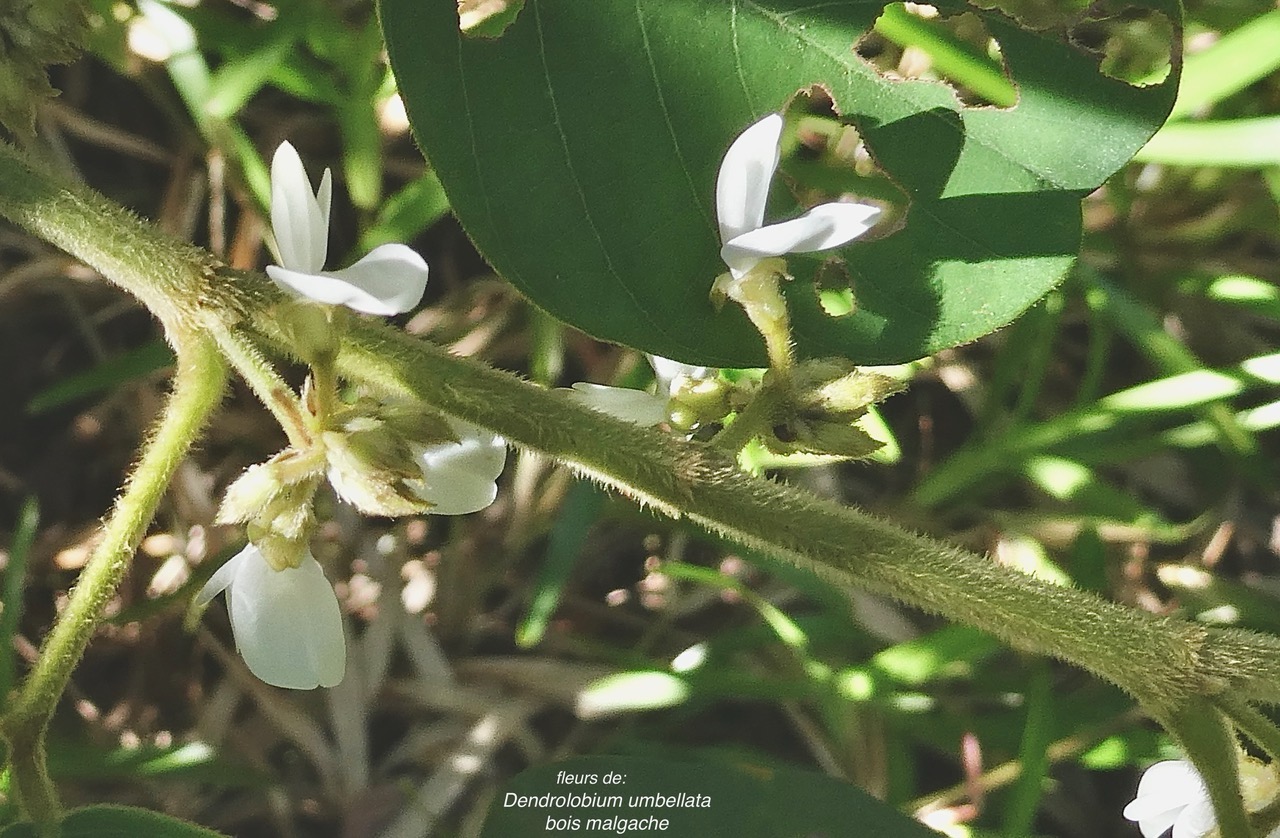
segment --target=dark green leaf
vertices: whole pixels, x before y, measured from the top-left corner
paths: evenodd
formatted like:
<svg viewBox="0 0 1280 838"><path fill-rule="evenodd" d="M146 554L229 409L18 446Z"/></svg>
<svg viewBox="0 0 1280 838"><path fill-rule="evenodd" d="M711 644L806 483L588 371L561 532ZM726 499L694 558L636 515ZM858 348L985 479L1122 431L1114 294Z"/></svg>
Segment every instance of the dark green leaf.
<svg viewBox="0 0 1280 838"><path fill-rule="evenodd" d="M676 836L731 835L743 838L785 838L820 835L878 838L931 838L935 833L857 788L827 776L789 768L739 763L732 766L708 762L683 762L632 757L595 756L538 766L519 774L496 795L482 834L486 838L551 834L623 834L622 828L593 824L591 819L667 819L667 826L632 827L633 834L664 834ZM539 795L564 796L587 795L586 805L556 805L556 801L538 802ZM640 799L659 794L661 801Z"/></svg>
<svg viewBox="0 0 1280 838"><path fill-rule="evenodd" d="M453 0L383 0L382 19L395 71L418 139L441 178L457 216L498 271L551 313L597 336L682 360L730 367L763 363L759 338L735 309L714 313L706 294L720 272L713 188L721 157L736 134L767 112L780 110L797 91L820 83L911 202L904 228L843 249L858 309L839 319L824 313L800 259L791 262L800 279L787 289L801 354L840 354L862 362L900 361L970 340L1007 323L1061 279L1077 252L1080 226L1079 199L1123 164L1154 132L1173 103L1177 71L1160 85L1138 88L1103 75L1092 58L1046 34L1026 32L995 12L978 12L998 40L1020 98L1013 109L962 108L949 88L936 82L886 80L852 50L881 10L881 3L812 4L799 0L712 3L705 0L530 0L500 38L461 35ZM1142 4L1179 22L1177 5L1167 0L1145 0Z"/></svg>

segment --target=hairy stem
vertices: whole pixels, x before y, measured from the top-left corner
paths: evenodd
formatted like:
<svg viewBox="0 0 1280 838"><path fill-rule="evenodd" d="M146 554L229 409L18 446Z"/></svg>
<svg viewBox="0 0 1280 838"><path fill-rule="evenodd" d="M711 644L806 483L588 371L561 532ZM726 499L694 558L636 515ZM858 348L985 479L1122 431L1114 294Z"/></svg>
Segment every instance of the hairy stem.
<svg viewBox="0 0 1280 838"><path fill-rule="evenodd" d="M300 400L293 390L264 357L254 344L239 329L219 329L214 332L215 341L237 372L274 416L285 432L291 444L299 450L305 450L311 443L311 432Z"/></svg>
<svg viewBox="0 0 1280 838"><path fill-rule="evenodd" d="M1218 630L1133 610L1079 590L1048 584L962 550L903 530L890 522L777 483L741 474L724 450L635 428L476 362L454 356L380 324L359 320L345 336L337 362L338 374L388 393L419 399L457 417L495 430L517 444L543 452L639 501L794 563L835 584L867 588L990 632L1015 647L1068 660L1124 688L1178 732L1204 771L1214 773L1215 803L1226 805L1233 771L1221 767L1222 734L1185 723L1183 709L1227 693L1240 702L1280 702L1280 639L1243 631ZM82 259L141 300L163 323L172 340L199 334L234 335L250 320L283 353L299 349L270 307L282 297L261 275L232 272L201 250L173 241L90 191L63 183L10 147L0 143L0 214ZM216 402L226 373L207 339L188 338L175 391L161 425L111 519L104 539L15 705L0 726L14 748L15 778L27 809L51 817L58 807L43 771L42 732L54 705L182 452ZM1228 805L1223 829L1238 831L1239 819ZM257 351L236 341L222 347L232 354ZM781 367L789 366L788 351L775 341Z"/></svg>
<svg viewBox="0 0 1280 838"><path fill-rule="evenodd" d="M1172 710L1190 696L1234 689L1245 699L1275 699L1278 685L1265 677L1280 665L1280 652L1273 638L1241 632L1211 632L1201 625L1140 612L1076 589L1046 583L963 550L906 531L889 522L784 485L742 474L726 454L709 445L684 442L651 430L641 431L472 360L460 358L379 324L364 321L352 326L339 357L339 371L349 378L424 401L452 415L495 430L511 441L543 452L645 504L678 518L682 515L749 546L783 557L837 585L870 588L924 609L988 631L1015 647L1068 660L1130 691L1152 711ZM1210 636L1230 649L1215 655L1208 647Z"/></svg>
<svg viewBox="0 0 1280 838"><path fill-rule="evenodd" d="M59 698L102 616L103 610L120 583L173 474L221 398L226 377L225 367L215 348L203 336L177 341L179 361L172 391L161 416L108 519L100 541L72 591L67 606L46 637L35 665L0 723L0 730L10 745L13 777L24 814L39 824L55 823L61 809L45 766L44 734Z"/></svg>
<svg viewBox="0 0 1280 838"><path fill-rule="evenodd" d="M1238 745L1224 715L1206 698L1195 695L1171 712L1157 714L1156 718L1179 742L1200 773L1212 802L1220 838L1252 838L1253 834L1240 790Z"/></svg>
<svg viewBox="0 0 1280 838"><path fill-rule="evenodd" d="M0 141L0 214L46 241L75 256L139 299L172 333L195 330L215 320L230 324L242 318L246 310L260 310L268 301L278 298L269 283L213 281L222 264L206 251L167 236L91 190L65 181L11 146Z"/></svg>

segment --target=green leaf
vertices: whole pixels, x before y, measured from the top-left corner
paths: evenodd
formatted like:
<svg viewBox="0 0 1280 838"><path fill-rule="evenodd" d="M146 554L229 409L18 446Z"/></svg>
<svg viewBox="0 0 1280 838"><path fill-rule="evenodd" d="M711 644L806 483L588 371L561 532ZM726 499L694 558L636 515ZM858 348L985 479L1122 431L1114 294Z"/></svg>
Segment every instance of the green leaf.
<svg viewBox="0 0 1280 838"><path fill-rule="evenodd" d="M117 805L97 805L71 811L61 822L61 838L219 838L221 834L182 820L144 809ZM0 838L36 838L40 834L31 823L19 823L0 831Z"/></svg>
<svg viewBox="0 0 1280 838"><path fill-rule="evenodd" d="M842 318L826 314L814 289L811 264L790 260L798 279L786 287L799 351L806 356L838 354L869 364L907 360L976 338L1010 321L1061 279L1079 247L1080 199L1126 162L1151 136L1173 103L1178 67L1163 84L1137 88L1101 74L1094 59L1048 35L1024 31L996 12L977 11L1000 45L1020 99L1014 108L964 108L945 84L885 79L852 48L881 12L880 3L814 4L799 0L712 3L705 0L528 0L515 21L496 39L460 34L453 0L383 0L382 19L394 69L419 143L438 172L458 218L494 267L544 309L593 335L685 361L726 366L759 366L765 358L758 336L737 310L713 311L707 293L721 265L714 207L714 183L721 158L734 136L764 114L783 108L797 91L820 84L869 145L877 163L911 199L904 227L843 248L857 309ZM1180 11L1171 0L1138 3L1168 17L1177 31ZM771 220L799 210L793 205L775 207Z"/></svg>
<svg viewBox="0 0 1280 838"><path fill-rule="evenodd" d="M23 597L29 556L38 530L40 514L38 499L34 496L28 496L21 506L9 549L0 590L0 695L7 696L15 681L16 665L13 639L19 627L24 605Z"/></svg>
<svg viewBox="0 0 1280 838"><path fill-rule="evenodd" d="M222 758L207 744L197 741L164 747L108 748L56 738L49 743L48 759L50 773L57 781L88 780L135 780L142 777L174 781L199 782L212 787L231 788L266 786L272 781L263 771Z"/></svg>
<svg viewBox="0 0 1280 838"><path fill-rule="evenodd" d="M934 832L857 788L825 775L784 767L738 761L735 765L613 756L592 756L537 766L517 775L495 797L482 833L483 838L553 834L605 834L732 835L744 838L787 838L811 835L838 835L853 838L937 838ZM619 828L616 818L626 822L650 818L668 821L664 827L652 823Z"/></svg>
<svg viewBox="0 0 1280 838"><path fill-rule="evenodd" d="M551 530L549 540L533 590L527 612L515 632L516 644L522 648L530 648L541 642L577 563L592 527L599 516L606 497L604 492L588 481L577 481L569 489Z"/></svg>
<svg viewBox="0 0 1280 838"><path fill-rule="evenodd" d="M393 242L409 242L449 212L448 201L435 173L428 171L407 184L383 202L375 221L361 236L359 249L363 254L382 244Z"/></svg>
<svg viewBox="0 0 1280 838"><path fill-rule="evenodd" d="M281 26L270 29L261 46L234 60L227 62L211 75L209 83L209 96L204 109L210 116L221 119L232 119L267 82L291 50L295 49L297 33L295 26Z"/></svg>

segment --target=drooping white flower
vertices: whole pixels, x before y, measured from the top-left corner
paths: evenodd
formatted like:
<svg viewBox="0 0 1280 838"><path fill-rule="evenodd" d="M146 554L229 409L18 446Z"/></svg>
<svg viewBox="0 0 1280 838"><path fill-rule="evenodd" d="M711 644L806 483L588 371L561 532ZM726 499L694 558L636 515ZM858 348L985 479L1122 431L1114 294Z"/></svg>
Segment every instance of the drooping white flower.
<svg viewBox="0 0 1280 838"><path fill-rule="evenodd" d="M324 171L319 189L313 194L306 170L291 143L284 142L276 149L271 168L272 195L271 210L272 227L281 264L267 266L266 273L282 289L296 296L322 303L346 306L360 312L378 315L391 315L408 311L421 299L427 282L428 267L420 255L403 244L383 244L349 267L338 271L325 271L333 177L329 169Z"/></svg>
<svg viewBox="0 0 1280 838"><path fill-rule="evenodd" d="M449 424L459 438L459 442L444 442L426 446L414 446L415 456L423 474L421 485L414 486L418 495L433 504L431 514L454 515L468 514L487 507L495 500L497 493L496 481L505 467L506 443L502 437L482 428L451 418Z"/></svg>
<svg viewBox="0 0 1280 838"><path fill-rule="evenodd" d="M274 570L256 547L251 543L216 571L196 597L196 605L205 605L224 589L235 643L250 671L265 683L279 687L302 690L336 686L344 677L346 653L341 614L336 594L310 550L306 550L298 567Z"/></svg>
<svg viewBox="0 0 1280 838"><path fill-rule="evenodd" d="M735 280L742 278L763 259L793 253L817 252L838 247L865 233L880 210L870 204L842 202L821 204L797 218L765 226L764 215L770 186L780 159L780 143L783 121L781 115L774 113L765 117L742 132L727 151L719 170L716 188L717 215L722 245L721 256Z"/></svg>
<svg viewBox="0 0 1280 838"><path fill-rule="evenodd" d="M583 382L574 383L568 395L581 404L621 420L647 427L667 420L670 399L682 380L699 381L714 377L715 371L710 368L690 365L653 355L646 355L655 372L656 380L655 392L651 394L645 391Z"/></svg>
<svg viewBox="0 0 1280 838"><path fill-rule="evenodd" d="M1153 764L1144 773L1140 780L1136 796L1123 810L1124 818L1137 822L1144 838L1159 838L1172 828L1172 838L1202 838L1216 828L1216 819L1206 786L1194 766L1186 760L1168 760ZM1280 788L1280 779L1274 767L1243 755L1239 764L1242 797L1249 812L1259 811L1275 799ZM1280 838L1280 827L1271 832L1268 838Z"/></svg>

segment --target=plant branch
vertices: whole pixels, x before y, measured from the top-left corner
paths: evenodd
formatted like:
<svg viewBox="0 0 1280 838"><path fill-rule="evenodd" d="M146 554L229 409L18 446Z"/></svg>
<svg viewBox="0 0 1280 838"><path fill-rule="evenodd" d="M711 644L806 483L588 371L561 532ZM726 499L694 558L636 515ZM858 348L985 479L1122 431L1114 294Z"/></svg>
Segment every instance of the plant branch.
<svg viewBox="0 0 1280 838"><path fill-rule="evenodd" d="M515 443L543 452L639 501L676 518L684 515L711 530L788 560L839 586L869 588L946 617L993 633L1014 647L1067 660L1125 688L1153 712L1170 711L1191 696L1237 690L1243 698L1275 700L1278 685L1267 678L1280 667L1280 640L1244 632L1213 632L1198 624L1144 613L1076 589L1046 583L972 553L906 531L888 521L737 470L731 458L710 445L685 442L652 430L640 430L469 359L461 358L380 324L363 321L353 324L337 361L342 375L406 397L418 398L445 412L496 431Z"/></svg>
<svg viewBox="0 0 1280 838"><path fill-rule="evenodd" d="M100 542L79 577L67 605L45 639L35 665L0 724L0 730L11 746L13 777L24 813L40 824L55 822L60 808L45 766L44 734L62 692L102 616L103 609L115 593L175 471L222 396L226 373L221 357L206 337L176 340L179 358L173 389L160 418L107 521Z"/></svg>
<svg viewBox="0 0 1280 838"><path fill-rule="evenodd" d="M284 430L292 446L303 451L311 444L311 432L300 400L288 384L263 356L256 346L238 329L219 329L214 330L213 335L218 347L225 355L239 374L273 415Z"/></svg>
<svg viewBox="0 0 1280 838"><path fill-rule="evenodd" d="M1195 695L1170 713L1156 714L1156 718L1179 742L1188 756L1196 766L1212 801L1218 829L1217 834L1223 838L1252 838L1253 834L1240 790L1238 745L1224 715L1207 698Z"/></svg>
<svg viewBox="0 0 1280 838"><path fill-rule="evenodd" d="M1206 773L1217 773L1215 803L1228 799L1226 774L1217 771L1223 734L1187 725L1184 708L1208 704L1203 699L1229 694L1238 701L1280 701L1280 639L1238 630L1221 630L1141 612L1072 588L1049 584L952 546L911 533L890 522L787 486L742 474L725 451L622 423L475 361L457 357L379 323L353 319L337 358L337 374L387 393L417 399L561 461L638 501L794 563L835 585L867 588L989 632L1017 648L1065 659L1123 687L1179 734ZM249 320L282 353L299 350L271 306L282 297L262 275L233 272L194 247L168 239L88 190L66 185L6 145L0 145L0 213L80 258L141 300L163 322L171 340L197 334L238 335ZM41 769L43 754L39 735L111 589L118 580L177 460L216 401L225 373L207 338L191 338L167 413L109 523L103 544L73 594L74 620L64 614L3 729L30 746L30 757L15 754L27 805L57 807ZM229 351L258 352L250 344L228 343ZM1222 825L1235 831L1239 821L1228 811Z"/></svg>

